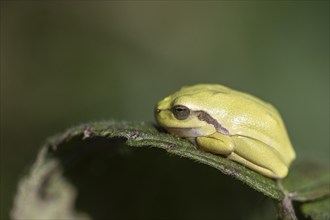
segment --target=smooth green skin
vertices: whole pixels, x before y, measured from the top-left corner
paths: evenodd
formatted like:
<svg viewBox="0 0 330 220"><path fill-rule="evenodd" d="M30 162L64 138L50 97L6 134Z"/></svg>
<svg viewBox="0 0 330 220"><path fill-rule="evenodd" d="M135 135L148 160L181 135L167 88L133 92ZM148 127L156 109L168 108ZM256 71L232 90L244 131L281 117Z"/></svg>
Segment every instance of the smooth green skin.
<svg viewBox="0 0 330 220"><path fill-rule="evenodd" d="M215 84L200 84L184 87L177 92L163 99L156 105L155 116L157 122L170 133L186 138L190 140L202 149L215 154L219 154L244 165L266 176L279 179L283 178L287 175L290 164L295 158L295 153L287 134L285 126L278 111L271 105L251 95L242 92L236 91L224 86ZM185 106L190 109L190 113L187 119L179 120L172 113L171 108L177 105ZM200 116L201 111L207 113L214 121L206 120L202 120ZM221 125L221 129L213 123L215 122Z"/></svg>

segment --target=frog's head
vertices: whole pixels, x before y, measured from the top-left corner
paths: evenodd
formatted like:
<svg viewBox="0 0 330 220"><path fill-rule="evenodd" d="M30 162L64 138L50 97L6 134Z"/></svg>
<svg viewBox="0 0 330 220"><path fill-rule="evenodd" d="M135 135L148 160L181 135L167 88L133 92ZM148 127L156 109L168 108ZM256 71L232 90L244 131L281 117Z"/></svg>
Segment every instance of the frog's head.
<svg viewBox="0 0 330 220"><path fill-rule="evenodd" d="M169 132L177 135L183 137L189 137L206 136L211 134L216 131L214 123L216 123L212 117L205 111L204 112L203 104L206 100L205 94L199 92L188 90L186 86L184 88L173 94L165 98L158 103L155 108L155 118L159 125Z"/></svg>

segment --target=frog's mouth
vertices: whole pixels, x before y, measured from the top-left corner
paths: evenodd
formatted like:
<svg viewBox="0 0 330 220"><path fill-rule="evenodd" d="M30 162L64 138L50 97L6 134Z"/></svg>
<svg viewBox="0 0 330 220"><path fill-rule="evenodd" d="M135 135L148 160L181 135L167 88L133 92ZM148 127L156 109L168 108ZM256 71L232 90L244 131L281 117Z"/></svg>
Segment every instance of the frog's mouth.
<svg viewBox="0 0 330 220"><path fill-rule="evenodd" d="M202 133L200 127L164 127L167 132L168 130L168 132L176 135L182 137L195 137L207 135Z"/></svg>

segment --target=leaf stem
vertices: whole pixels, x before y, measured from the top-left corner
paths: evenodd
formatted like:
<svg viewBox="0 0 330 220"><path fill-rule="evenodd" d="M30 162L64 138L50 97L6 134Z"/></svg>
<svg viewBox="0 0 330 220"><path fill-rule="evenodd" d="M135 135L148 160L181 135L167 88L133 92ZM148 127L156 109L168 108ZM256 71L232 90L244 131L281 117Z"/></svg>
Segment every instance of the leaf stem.
<svg viewBox="0 0 330 220"><path fill-rule="evenodd" d="M297 218L292 202L292 194L287 191L283 186L281 180L277 180L277 184L278 186L284 194L284 198L282 200L278 201L276 201L277 203L277 210L279 219L288 220L297 220Z"/></svg>
<svg viewBox="0 0 330 220"><path fill-rule="evenodd" d="M297 217L294 210L290 196L286 195L280 202L276 201L277 202L277 206L278 214L279 219L288 220L297 220Z"/></svg>

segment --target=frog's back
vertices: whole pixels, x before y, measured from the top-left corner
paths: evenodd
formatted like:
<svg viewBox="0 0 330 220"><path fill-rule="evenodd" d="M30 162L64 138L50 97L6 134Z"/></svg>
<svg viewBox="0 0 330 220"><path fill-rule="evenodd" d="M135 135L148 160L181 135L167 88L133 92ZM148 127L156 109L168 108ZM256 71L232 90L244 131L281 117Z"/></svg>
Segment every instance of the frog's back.
<svg viewBox="0 0 330 220"><path fill-rule="evenodd" d="M283 157L286 162L290 163L295 156L295 155L284 124L277 110L271 105L251 95L237 91L221 85L209 84L201 84L189 87L185 87L181 90L186 90L185 92L192 99L192 103L196 106L196 111L201 105L205 109L199 109L206 112L214 118L224 127L229 131L230 135L252 138L262 142L277 150Z"/></svg>

